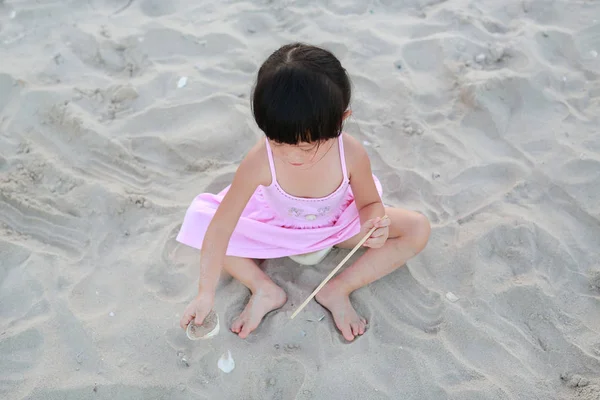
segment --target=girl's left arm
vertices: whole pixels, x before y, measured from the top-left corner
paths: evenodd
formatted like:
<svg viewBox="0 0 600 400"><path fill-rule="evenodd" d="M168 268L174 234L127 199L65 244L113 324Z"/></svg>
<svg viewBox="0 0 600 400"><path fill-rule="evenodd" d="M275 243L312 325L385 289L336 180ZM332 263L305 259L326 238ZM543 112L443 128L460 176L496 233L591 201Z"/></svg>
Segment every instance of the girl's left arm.
<svg viewBox="0 0 600 400"><path fill-rule="evenodd" d="M373 178L370 160L366 151L360 142L348 135L345 135L344 146L346 149L346 154L350 183L355 200L356 205L359 211L361 223L362 224L369 220L383 217L385 213L385 209Z"/></svg>
<svg viewBox="0 0 600 400"><path fill-rule="evenodd" d="M389 220L381 220L385 214L385 208L378 191L372 173L371 164L367 152L360 142L346 134L344 144L345 144L350 182L356 205L358 209L362 228L360 233L364 234L374 226L380 227L373 234L370 240L365 243L366 246L370 246L370 241L375 238L385 236L384 243L387 238L387 232L389 224ZM378 245L373 247L379 247L379 241L374 241Z"/></svg>

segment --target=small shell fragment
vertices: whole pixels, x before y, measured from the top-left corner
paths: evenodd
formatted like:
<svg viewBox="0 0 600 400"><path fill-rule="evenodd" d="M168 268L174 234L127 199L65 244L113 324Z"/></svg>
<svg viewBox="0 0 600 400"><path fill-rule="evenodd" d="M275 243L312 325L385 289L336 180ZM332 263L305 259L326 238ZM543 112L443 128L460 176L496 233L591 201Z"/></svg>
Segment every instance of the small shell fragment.
<svg viewBox="0 0 600 400"><path fill-rule="evenodd" d="M447 292L445 297L451 302L453 302L453 303L459 300L459 297L458 297L454 294L451 292Z"/></svg>
<svg viewBox="0 0 600 400"><path fill-rule="evenodd" d="M319 317L315 319L313 318L307 318L306 320L310 322L318 322L322 321L325 317L325 315L324 314Z"/></svg>
<svg viewBox="0 0 600 400"><path fill-rule="evenodd" d="M178 82L177 85L178 88L182 88L187 85L188 78L186 77L181 77Z"/></svg>
<svg viewBox="0 0 600 400"><path fill-rule="evenodd" d="M219 369L226 373L230 373L235 367L235 363L233 359L230 351L228 349L227 353L223 354L218 361L218 365L217 363Z"/></svg>
<svg viewBox="0 0 600 400"><path fill-rule="evenodd" d="M482 53L480 53L475 57L475 61L480 64L484 63L486 60L486 55Z"/></svg>

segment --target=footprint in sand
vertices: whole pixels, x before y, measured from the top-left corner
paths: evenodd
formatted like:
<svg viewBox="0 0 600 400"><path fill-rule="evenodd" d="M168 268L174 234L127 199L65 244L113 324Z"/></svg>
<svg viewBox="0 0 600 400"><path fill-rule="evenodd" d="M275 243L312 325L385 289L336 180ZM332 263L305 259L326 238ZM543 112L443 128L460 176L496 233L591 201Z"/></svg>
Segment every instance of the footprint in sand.
<svg viewBox="0 0 600 400"><path fill-rule="evenodd" d="M570 398L574 400L595 400L600 399L600 385L596 382L594 382L587 378L575 373L565 372L560 375L561 382L572 390L573 395Z"/></svg>
<svg viewBox="0 0 600 400"><path fill-rule="evenodd" d="M4 327L16 327L22 329L23 325L40 317L46 318L50 315L48 302L44 295L44 288L32 270L34 266L31 262L30 253L23 247L5 242L0 240L0 252L3 256L0 260L0 320L6 324L0 328L0 335L8 334Z"/></svg>
<svg viewBox="0 0 600 400"><path fill-rule="evenodd" d="M2 385L0 385L0 398L8 399L17 394L24 383L24 379L31 376L40 360L43 354L43 345L44 339L42 333L36 329L28 329L28 330L12 335L7 334L0 336L0 368L5 378L10 370L11 379L2 379Z"/></svg>
<svg viewBox="0 0 600 400"><path fill-rule="evenodd" d="M0 112L1 112L17 92L16 80L10 75L6 74L0 74Z"/></svg>
<svg viewBox="0 0 600 400"><path fill-rule="evenodd" d="M160 0L145 0L140 3L140 8L144 14L150 17L158 17L172 14L176 12L176 7L174 2L167 2Z"/></svg>
<svg viewBox="0 0 600 400"><path fill-rule="evenodd" d="M598 292L600 292L600 271L594 271L589 278L590 288Z"/></svg>
<svg viewBox="0 0 600 400"><path fill-rule="evenodd" d="M164 246L160 258L153 263L147 266L144 275L144 282L149 290L158 294L165 299L176 300L181 298L190 293L195 283L191 281L188 275L183 272L190 265L194 265L197 261L198 254L179 244L175 239L179 229L179 226L172 228L166 237L161 240ZM181 266L181 271L177 268Z"/></svg>
<svg viewBox="0 0 600 400"><path fill-rule="evenodd" d="M596 24L581 30L574 35L574 43L577 50L585 67L595 72L600 72L600 24Z"/></svg>
<svg viewBox="0 0 600 400"><path fill-rule="evenodd" d="M193 392L204 396L209 399L228 398L228 392L224 393L223 389L228 389L222 387L222 379L223 372L219 370L217 364L221 354L207 349L207 353L203 356L189 362L192 372L186 386ZM236 373L235 369L232 374Z"/></svg>
<svg viewBox="0 0 600 400"><path fill-rule="evenodd" d="M190 393L185 391L185 386L178 387L174 386L169 387L150 385L144 387L119 384L88 384L81 387L63 389L37 388L22 400L53 399L90 399L94 398L101 399L158 399L181 400L188 400L196 397L190 397Z"/></svg>
<svg viewBox="0 0 600 400"><path fill-rule="evenodd" d="M253 398L270 399L293 399L297 397L305 380L305 369L301 363L291 358L284 357L274 359L273 363L267 367L261 380L255 383L255 392Z"/></svg>
<svg viewBox="0 0 600 400"><path fill-rule="evenodd" d="M188 293L191 285L193 287L193 281L190 285L189 277L181 273L173 273L169 264L161 263L153 263L155 264L149 265L144 275L144 281L149 290L158 294L163 298L174 300L179 299L183 293Z"/></svg>
<svg viewBox="0 0 600 400"><path fill-rule="evenodd" d="M109 268L98 264L91 273L75 284L69 296L69 304L74 313L78 314L84 318L88 318L92 315L108 315L110 311L115 309L118 303L119 293L123 293L124 288L122 279L114 279L118 276ZM126 269L126 266L121 267Z"/></svg>

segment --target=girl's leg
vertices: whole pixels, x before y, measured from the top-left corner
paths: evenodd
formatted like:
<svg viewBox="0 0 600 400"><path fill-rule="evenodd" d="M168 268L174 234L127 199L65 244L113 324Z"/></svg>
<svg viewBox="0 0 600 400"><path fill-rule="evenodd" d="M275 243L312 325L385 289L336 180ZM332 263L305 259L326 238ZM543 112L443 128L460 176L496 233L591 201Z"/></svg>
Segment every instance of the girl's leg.
<svg viewBox="0 0 600 400"><path fill-rule="evenodd" d="M240 338L246 338L252 331L256 329L266 314L271 311L281 307L285 304L287 297L283 289L276 285L257 265L253 260L245 258L233 257L228 256L225 260L224 268L229 274L242 283L250 290L252 294L250 300L241 314L234 321L231 327L231 331L238 334Z"/></svg>
<svg viewBox="0 0 600 400"><path fill-rule="evenodd" d="M355 290L379 279L400 267L408 260L423 250L427 243L430 232L429 222L425 216L411 211L393 208L386 208L386 214L391 220L388 239L382 247L377 249L369 249L354 263L327 283L316 296L316 300L330 311L338 328L346 339L350 341L365 331L366 321L360 317L350 303L349 295ZM358 235L337 246L344 248L352 248L363 238Z"/></svg>

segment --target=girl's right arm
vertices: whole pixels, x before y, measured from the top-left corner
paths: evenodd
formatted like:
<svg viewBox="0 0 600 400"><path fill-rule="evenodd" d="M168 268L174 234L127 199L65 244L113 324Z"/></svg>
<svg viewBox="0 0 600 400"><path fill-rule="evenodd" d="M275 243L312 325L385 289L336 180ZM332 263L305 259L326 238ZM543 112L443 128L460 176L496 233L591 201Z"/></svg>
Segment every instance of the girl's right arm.
<svg viewBox="0 0 600 400"><path fill-rule="evenodd" d="M231 185L214 215L205 234L201 251L199 286L198 296L189 304L181 320L181 325L184 329L195 317L195 324L201 324L213 305L215 293L226 254L230 238L247 203L259 185L268 185L270 179L270 170L263 141L254 146L238 167Z"/></svg>
<svg viewBox="0 0 600 400"><path fill-rule="evenodd" d="M248 154L238 167L229 190L223 199L206 231L201 251L200 274L199 288L201 292L214 293L216 289L230 238L247 203L259 185L264 183L262 170L264 170L265 157L261 157L255 146Z"/></svg>

